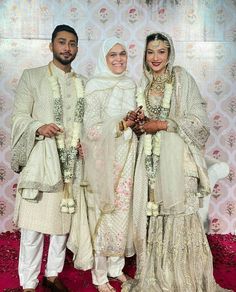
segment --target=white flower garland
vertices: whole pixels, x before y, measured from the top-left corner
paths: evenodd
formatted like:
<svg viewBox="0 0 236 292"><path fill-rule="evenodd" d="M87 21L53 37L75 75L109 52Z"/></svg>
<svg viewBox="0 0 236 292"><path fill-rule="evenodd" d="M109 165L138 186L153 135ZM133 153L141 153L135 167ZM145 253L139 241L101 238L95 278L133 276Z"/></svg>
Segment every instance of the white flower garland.
<svg viewBox="0 0 236 292"><path fill-rule="evenodd" d="M161 141L160 136L160 132L158 131L155 135L147 134L145 134L144 141L144 149L145 155L150 155L155 154L159 156L160 154L160 145ZM165 86L164 96L161 103L161 107L165 109L169 109L171 100L172 90L173 88L172 83L166 83ZM143 109L145 114L147 114L147 112L144 95L142 88L138 88L137 98L137 102L138 106L142 106ZM154 139L151 138L154 137Z"/></svg>
<svg viewBox="0 0 236 292"><path fill-rule="evenodd" d="M157 157L161 156L160 155L161 139L161 132L159 131L154 135L145 133L144 140L144 152L146 157L150 157L154 154ZM171 97L173 88L172 83L167 83L166 81L165 85L164 96L161 103L161 107L164 109L170 109ZM145 101L144 92L142 88L139 88L137 92L137 102L138 106L142 106L143 109L146 116L148 114L146 105ZM147 202L147 216L157 216L159 213L158 209L158 205L152 201ZM151 185L153 188L153 181L152 181ZM151 181L152 179L149 178L150 182ZM146 167L147 172L148 174L148 170ZM149 172L148 177L150 174ZM154 165L153 168L155 167Z"/></svg>
<svg viewBox="0 0 236 292"><path fill-rule="evenodd" d="M146 212L147 216L155 216L155 217L159 215L158 205L155 203L151 201L150 200L147 204L147 210Z"/></svg>
<svg viewBox="0 0 236 292"><path fill-rule="evenodd" d="M77 103L75 108L73 130L72 135L71 142L68 148L66 148L65 143L65 134L66 133L62 132L55 136L58 150L62 173L64 185L64 197L61 202L60 206L61 212L73 214L75 210L75 204L72 193L72 182L77 152L77 145L81 136L81 126L83 117L84 109L84 90L82 82L74 73L73 77L75 85L77 99ZM49 79L51 86L53 94L54 102L54 116L56 124L63 130L63 104L62 95L60 90L60 86L57 78L53 75L49 63L49 70L50 74Z"/></svg>

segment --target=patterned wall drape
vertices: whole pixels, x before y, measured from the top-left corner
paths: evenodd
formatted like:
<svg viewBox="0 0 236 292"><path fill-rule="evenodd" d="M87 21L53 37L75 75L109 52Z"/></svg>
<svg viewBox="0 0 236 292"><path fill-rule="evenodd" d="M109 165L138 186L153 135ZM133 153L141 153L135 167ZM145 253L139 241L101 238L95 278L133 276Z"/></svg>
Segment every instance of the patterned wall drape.
<svg viewBox="0 0 236 292"><path fill-rule="evenodd" d="M230 169L230 175L215 186L210 205L211 233L235 233L236 227L236 109L236 0L171 0L155 1L135 0L131 1L121 0L80 0L0 0L0 155L0 232L15 229L12 219L17 178L10 168L10 120L16 86L24 68L34 67L45 64L51 60L51 55L48 46L53 28L58 24L66 23L72 26L77 30L80 40L80 51L74 65L75 70L89 77L93 72L99 47L103 39L109 36L115 35L126 40L128 45L130 75L138 82L141 74L144 40L146 34L153 31L165 31L173 37L176 49L176 64L184 66L195 78L203 95L208 101L209 116L211 121L211 135L209 139L206 152L208 156L228 162Z"/></svg>

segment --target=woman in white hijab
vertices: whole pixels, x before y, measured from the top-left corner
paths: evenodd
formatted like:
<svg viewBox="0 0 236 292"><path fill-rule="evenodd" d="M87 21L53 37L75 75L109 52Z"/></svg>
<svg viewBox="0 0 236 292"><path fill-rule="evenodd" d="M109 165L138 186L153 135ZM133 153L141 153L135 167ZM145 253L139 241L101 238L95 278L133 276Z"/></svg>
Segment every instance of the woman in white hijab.
<svg viewBox="0 0 236 292"><path fill-rule="evenodd" d="M131 128L134 124L134 122L138 109L135 113L135 93L136 89L135 84L130 78L126 76L127 54L124 42L120 39L113 37L104 41L100 51L94 77L89 80L85 90L86 102L84 119L85 137L83 144L85 149L85 169L88 182L91 189L87 196L87 200L90 226L92 237L94 253L94 266L92 270L92 279L94 284L100 292L116 291L109 283L108 276L117 279L122 282L128 280L122 271L124 264L124 256L132 256L134 253L131 235L131 216L130 212L131 208L135 159L137 143L137 138Z"/></svg>

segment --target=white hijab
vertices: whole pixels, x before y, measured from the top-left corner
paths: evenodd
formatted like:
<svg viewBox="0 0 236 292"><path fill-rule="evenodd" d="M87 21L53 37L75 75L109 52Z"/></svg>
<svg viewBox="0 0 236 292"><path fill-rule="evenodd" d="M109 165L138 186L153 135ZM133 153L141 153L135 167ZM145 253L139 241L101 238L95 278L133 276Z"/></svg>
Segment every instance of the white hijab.
<svg viewBox="0 0 236 292"><path fill-rule="evenodd" d="M116 74L112 73L107 64L106 57L109 51L117 44L119 44L123 46L126 51L126 45L124 41L123 40L116 37L112 37L107 39L103 42L103 43L100 49L100 50L94 75L95 79L98 75L98 77L104 76L102 77L113 77L118 78L124 75L126 73L124 72L120 74Z"/></svg>
<svg viewBox="0 0 236 292"><path fill-rule="evenodd" d="M112 37L105 40L101 46L94 75L88 82L86 86L86 94L91 94L93 91L110 89L114 88L112 95L115 95L117 99L125 89L126 97L130 90L132 96L135 89L135 85L133 81L127 75L126 71L120 74L116 74L112 73L107 64L106 57L109 51L117 44L122 45L127 52L125 42L121 39L116 37ZM127 97L127 103L129 100Z"/></svg>

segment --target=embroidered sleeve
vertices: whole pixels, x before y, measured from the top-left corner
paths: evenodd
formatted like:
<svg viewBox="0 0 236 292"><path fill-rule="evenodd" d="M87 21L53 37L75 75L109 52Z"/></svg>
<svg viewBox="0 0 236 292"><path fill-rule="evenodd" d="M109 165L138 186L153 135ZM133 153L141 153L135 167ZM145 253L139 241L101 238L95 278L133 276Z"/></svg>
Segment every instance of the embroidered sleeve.
<svg viewBox="0 0 236 292"><path fill-rule="evenodd" d="M31 117L33 108L34 101L31 89L30 88L30 81L29 74L28 70L25 70L19 82L17 89L12 118L12 131L11 135L12 149L12 159L11 163L12 169L16 172L20 172L22 168L26 165L29 155L35 143L36 132L38 128L44 124L39 121L35 120Z"/></svg>
<svg viewBox="0 0 236 292"><path fill-rule="evenodd" d="M167 132L172 132L176 133L177 131L178 126L177 126L176 122L170 119L166 119L167 123Z"/></svg>
<svg viewBox="0 0 236 292"><path fill-rule="evenodd" d="M181 94L183 98L180 97L182 103L184 102L183 108L183 112L180 116L175 119L175 121L178 127L177 131L182 138L184 139L187 144L192 144L196 146L200 149L204 147L207 140L209 136L209 122L206 109L207 105L205 100L202 97L200 93L196 83L191 75L187 74L185 78L180 79L182 83L186 80L186 84L183 84L183 88L181 88ZM185 94L187 98L184 98Z"/></svg>
<svg viewBox="0 0 236 292"><path fill-rule="evenodd" d="M22 168L26 166L28 159L30 153L35 144L35 133L38 128L38 124L36 122L32 121L28 126L26 129L19 138L12 148L11 163L11 169L17 173L21 172Z"/></svg>
<svg viewBox="0 0 236 292"><path fill-rule="evenodd" d="M181 119L178 123L178 131L181 137L187 142L189 142L186 144L193 144L197 146L200 149L205 146L205 144L209 136L209 129L205 126L202 123L196 116L192 115L187 118Z"/></svg>
<svg viewBox="0 0 236 292"><path fill-rule="evenodd" d="M84 122L84 126L86 134L87 137L91 140L98 140L101 135L102 118L101 114L102 106L102 101L103 99L101 95L101 92L96 92L96 91L91 94L86 96L85 99L85 107Z"/></svg>

